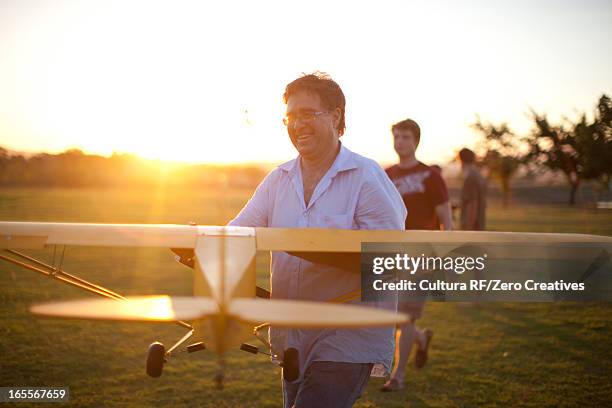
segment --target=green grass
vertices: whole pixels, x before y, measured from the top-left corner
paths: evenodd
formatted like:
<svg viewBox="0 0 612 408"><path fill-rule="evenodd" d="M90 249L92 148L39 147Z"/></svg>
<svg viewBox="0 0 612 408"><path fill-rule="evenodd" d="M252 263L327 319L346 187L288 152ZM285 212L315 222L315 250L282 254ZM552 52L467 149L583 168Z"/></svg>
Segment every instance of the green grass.
<svg viewBox="0 0 612 408"><path fill-rule="evenodd" d="M356 407L535 406L606 406L612 393L612 305L561 303L553 304L487 304L478 309L469 304L432 303L427 306L421 325L432 328L435 334L428 365L421 371L408 368L405 392L390 395L377 392L383 379L373 379ZM227 384L224 390L215 390L213 379L217 367L215 355L206 351L189 355L181 353L171 360L160 379L149 379L143 371L147 345L157 339L171 346L185 331L176 325L133 324L34 318L27 310L32 303L86 297L90 295L0 261L0 386L70 386L71 405L95 407L113 405L142 406L277 407L281 404L279 372L264 356L255 356L237 351L228 355ZM224 224L239 210L249 196L250 191L234 191L221 195L216 192L192 191L74 190L0 189L0 220L42 221L153 223L175 223ZM168 250L68 247L65 265L66 270L127 295L163 293L186 296L191 293L191 271L175 263ZM506 210L496 207L489 209L488 228L498 230L546 232L576 232L612 235L612 218L609 211L546 206L525 206ZM259 254L257 262L259 284L267 286L268 254ZM50 261L51 250L30 253Z"/></svg>

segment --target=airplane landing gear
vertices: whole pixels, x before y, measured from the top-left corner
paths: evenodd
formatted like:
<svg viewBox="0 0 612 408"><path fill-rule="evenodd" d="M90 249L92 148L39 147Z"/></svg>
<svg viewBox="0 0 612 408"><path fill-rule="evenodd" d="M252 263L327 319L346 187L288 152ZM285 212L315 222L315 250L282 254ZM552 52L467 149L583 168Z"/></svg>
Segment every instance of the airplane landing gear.
<svg viewBox="0 0 612 408"><path fill-rule="evenodd" d="M155 342L150 345L147 355L146 366L146 371L149 376L155 378L161 376L165 359L165 348L163 344L159 342Z"/></svg>
<svg viewBox="0 0 612 408"><path fill-rule="evenodd" d="M297 349L293 348L287 348L284 352L283 359L280 365L282 368L282 372L283 378L287 381L291 382L297 380L299 376L299 353ZM254 354L263 353L261 354L271 355L268 353L260 350L255 346L247 343L243 343L240 347L240 350L248 352Z"/></svg>
<svg viewBox="0 0 612 408"><path fill-rule="evenodd" d="M164 363L166 363L174 351L188 340L193 335L194 331L193 327L186 323L177 320L177 323L190 329L182 338L166 351L165 346L160 342L156 341L149 346L146 363L146 371L149 376L155 378L161 376ZM199 342L187 346L185 351L191 353L206 349L204 342Z"/></svg>
<svg viewBox="0 0 612 408"><path fill-rule="evenodd" d="M289 348L285 350L282 365L282 371L283 377L286 381L291 382L296 380L299 376L299 360L298 353L297 349L293 348Z"/></svg>

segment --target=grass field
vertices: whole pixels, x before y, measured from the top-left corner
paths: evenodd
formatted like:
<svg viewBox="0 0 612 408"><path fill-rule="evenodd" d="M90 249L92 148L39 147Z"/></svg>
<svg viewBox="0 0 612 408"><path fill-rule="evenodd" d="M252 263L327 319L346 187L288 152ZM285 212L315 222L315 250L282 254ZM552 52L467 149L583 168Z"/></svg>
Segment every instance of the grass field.
<svg viewBox="0 0 612 408"><path fill-rule="evenodd" d="M468 304L432 303L427 306L422 325L434 329L435 335L429 364L421 372L409 367L405 392L388 395L377 392L383 379L373 379L356 407L534 406L610 406L612 394L612 304L487 304L478 309ZM164 375L158 379L148 378L144 371L144 361L148 344L158 339L168 346L182 336L184 330L174 325L135 324L60 320L35 318L27 312L29 305L37 302L88 297L88 294L2 262L0 266L0 386L70 386L72 406L112 406L280 407L281 403L279 372L264 356L254 356L237 350L228 356L227 385L223 390L215 390L213 382L216 366L215 356L207 352L177 355L165 368ZM250 196L250 191L232 191L220 196L218 192L190 191L74 190L0 189L0 220L137 223L176 223L223 224L232 218ZM68 247L64 264L66 270L127 295L165 293L188 296L191 292L191 272L175 263L169 251L146 249L117 249ZM503 210L498 207L489 208L488 229L511 231L570 232L612 235L612 211L537 205ZM267 287L268 255L258 254L258 282ZM50 261L51 251L29 253Z"/></svg>

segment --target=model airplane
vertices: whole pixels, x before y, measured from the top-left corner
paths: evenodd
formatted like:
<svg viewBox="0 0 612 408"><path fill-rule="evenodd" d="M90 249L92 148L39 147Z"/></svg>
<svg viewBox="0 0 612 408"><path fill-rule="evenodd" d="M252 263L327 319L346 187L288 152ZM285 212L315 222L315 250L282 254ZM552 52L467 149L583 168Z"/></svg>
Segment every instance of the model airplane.
<svg viewBox="0 0 612 408"><path fill-rule="evenodd" d="M0 259L55 278L63 282L107 298L54 303L32 306L31 311L37 315L92 319L164 322L174 322L188 329L187 334L167 350L161 343L155 342L150 346L147 361L147 373L154 377L161 375L163 365L173 352L194 335L198 341L186 347L191 352L206 348L218 353L221 370L217 379L221 385L224 352L236 347L255 353L259 348L242 342L254 335L269 347L267 340L258 331L270 325L289 328L356 328L394 325L406 321L407 316L390 311L356 305L290 300L268 299L270 293L256 286L255 257L257 251L285 251L312 261L333 265L358 266L362 242L450 244L505 242L612 242L612 238L578 234L545 234L523 233L353 230L258 228L207 226L10 222L0 222L0 249L14 256L0 255ZM122 246L127 247L163 247L173 249L182 263L194 268L194 297L149 296L125 298L110 290L83 280L56 267L43 263L15 250L20 249L40 249L50 245ZM297 377L297 357L294 349L287 349L282 363L284 375L289 379ZM351 300L354 296L339 301Z"/></svg>

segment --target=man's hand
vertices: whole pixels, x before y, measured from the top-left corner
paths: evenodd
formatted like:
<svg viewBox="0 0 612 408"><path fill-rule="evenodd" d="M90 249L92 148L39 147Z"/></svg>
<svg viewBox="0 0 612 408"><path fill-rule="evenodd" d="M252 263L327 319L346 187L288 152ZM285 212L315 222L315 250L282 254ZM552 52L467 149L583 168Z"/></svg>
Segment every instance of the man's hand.
<svg viewBox="0 0 612 408"><path fill-rule="evenodd" d="M452 215L450 203L451 202L447 201L435 207L435 211L439 221L442 227L443 225L443 230L449 231L453 230Z"/></svg>
<svg viewBox="0 0 612 408"><path fill-rule="evenodd" d="M175 258L178 262L187 266L191 268L195 268L195 259L194 261L195 254L194 250L190 248L169 248L175 254Z"/></svg>
<svg viewBox="0 0 612 408"><path fill-rule="evenodd" d="M169 248L175 254L175 258L178 262L187 266L191 268L195 268L195 259L194 261L195 254L194 250L190 248ZM188 224L190 226L195 226L198 224L193 221L189 221Z"/></svg>

